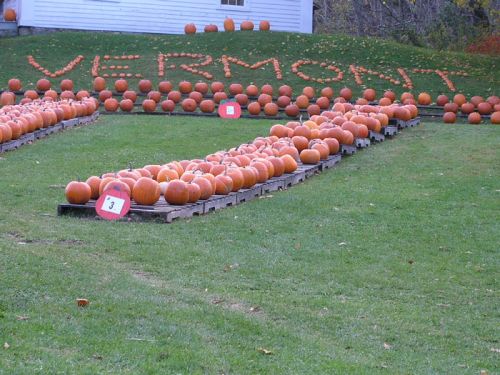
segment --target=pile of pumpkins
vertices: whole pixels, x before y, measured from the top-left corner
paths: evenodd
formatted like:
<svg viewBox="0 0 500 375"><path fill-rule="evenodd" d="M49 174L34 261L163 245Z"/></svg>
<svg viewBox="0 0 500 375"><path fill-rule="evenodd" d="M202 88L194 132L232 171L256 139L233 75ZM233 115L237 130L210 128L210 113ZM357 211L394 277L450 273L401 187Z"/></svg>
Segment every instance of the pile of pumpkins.
<svg viewBox="0 0 500 375"><path fill-rule="evenodd" d="M225 32L235 32L235 23L233 19L228 17L224 21L223 26ZM240 31L253 31L255 27L254 22L248 20L241 22L240 27ZM193 23L189 23L185 25L184 30L185 34L195 34L197 31L197 26ZM259 31L270 31L270 22L266 20L262 20L259 24ZM218 26L214 24L209 24L204 27L204 33L214 32L218 32L219 30Z"/></svg>
<svg viewBox="0 0 500 375"><path fill-rule="evenodd" d="M64 120L68 120L79 117L88 116L94 113L98 107L98 103L92 98L85 98L81 100L63 100L59 101L47 100L33 100L28 103L15 105L6 105L0 108L0 143L4 143L18 139L25 134L44 128L53 126Z"/></svg>
<svg viewBox="0 0 500 375"><path fill-rule="evenodd" d="M492 124L500 124L500 98L497 96L489 96L486 100L480 96L472 96L468 102L464 94L456 94L451 102L446 95L441 95L437 97L436 102L437 106L442 106L444 111L443 120L444 123L455 123L457 118L458 111L467 116L469 124L480 124L482 121L482 115L491 115L490 120Z"/></svg>
<svg viewBox="0 0 500 375"><path fill-rule="evenodd" d="M306 164L316 164L332 155L337 154L342 144L352 145L357 137L367 137L370 130L378 131L389 123L389 118L398 115L414 117L418 115L417 108L412 105L383 107L366 105L355 105L348 103L336 103L331 109L314 116L303 123L292 121L285 124L276 124L271 127L267 137L257 137L252 141L227 150L215 152L202 159L175 161L164 164L147 165L137 169L130 168L89 177L86 181L72 181L66 187L65 193L68 202L74 204L84 204L93 199L98 199L107 189L117 189L126 192L138 205L153 205L159 201L162 195L167 204L182 205L208 199L214 194L224 195L244 189L248 189L273 177L278 177L296 170L299 162Z"/></svg>

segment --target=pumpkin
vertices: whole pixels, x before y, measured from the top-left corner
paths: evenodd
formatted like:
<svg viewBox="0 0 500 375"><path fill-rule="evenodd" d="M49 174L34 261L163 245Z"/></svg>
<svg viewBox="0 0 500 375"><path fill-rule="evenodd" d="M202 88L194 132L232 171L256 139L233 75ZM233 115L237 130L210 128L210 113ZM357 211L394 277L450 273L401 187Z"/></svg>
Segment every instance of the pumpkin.
<svg viewBox="0 0 500 375"><path fill-rule="evenodd" d="M179 205L183 205L189 202L190 195L187 183L181 180L174 180L169 182L164 195L165 200L170 204Z"/></svg>
<svg viewBox="0 0 500 375"><path fill-rule="evenodd" d="M191 23L185 25L184 30L185 34L195 34L197 29L196 28L195 24Z"/></svg>
<svg viewBox="0 0 500 375"><path fill-rule="evenodd" d="M318 115L321 113L321 109L319 105L315 104L311 104L307 107L307 111L309 115L309 116Z"/></svg>
<svg viewBox="0 0 500 375"><path fill-rule="evenodd" d="M353 95L352 90L346 87L345 87L341 89L339 93L340 97L344 98L346 101L350 101L351 100Z"/></svg>
<svg viewBox="0 0 500 375"><path fill-rule="evenodd" d="M161 107L164 112L173 112L175 109L176 103L172 100L168 99L166 100L161 102Z"/></svg>
<svg viewBox="0 0 500 375"><path fill-rule="evenodd" d="M181 81L179 84L179 91L183 94L188 94L193 90L192 83L187 81Z"/></svg>
<svg viewBox="0 0 500 375"><path fill-rule="evenodd" d="M37 81L36 86L37 90L40 91L46 91L50 89L51 87L51 83L49 80L45 79L41 79Z"/></svg>
<svg viewBox="0 0 500 375"><path fill-rule="evenodd" d="M215 93L219 92L223 92L224 90L224 85L222 82L216 81L217 82L213 82L210 86L211 92L215 94Z"/></svg>
<svg viewBox="0 0 500 375"><path fill-rule="evenodd" d="M368 102L372 102L376 100L376 91L372 88L368 88L363 91L363 98L367 100Z"/></svg>
<svg viewBox="0 0 500 375"><path fill-rule="evenodd" d="M14 93L10 92L2 92L2 94L0 96L0 106L13 105L15 104L16 97Z"/></svg>
<svg viewBox="0 0 500 375"><path fill-rule="evenodd" d="M388 98L384 97L380 99L378 104L380 105L378 106L388 106L392 104L392 101Z"/></svg>
<svg viewBox="0 0 500 375"><path fill-rule="evenodd" d="M141 177L135 182L132 192L132 197L137 204L144 205L153 205L159 200L160 196L160 188L158 182L151 178L145 177Z"/></svg>
<svg viewBox="0 0 500 375"><path fill-rule="evenodd" d="M134 106L134 102L130 99L123 99L119 104L120 109L125 112L130 112L133 110Z"/></svg>
<svg viewBox="0 0 500 375"><path fill-rule="evenodd" d="M235 96L243 93L243 87L241 84L237 83L232 83L229 87L229 91L230 95Z"/></svg>
<svg viewBox="0 0 500 375"><path fill-rule="evenodd" d="M305 95L299 95L296 99L295 103L299 108L300 109L306 109L309 105L309 97Z"/></svg>
<svg viewBox="0 0 500 375"><path fill-rule="evenodd" d="M168 81L161 81L159 84L158 88L161 93L167 94L173 89L173 85Z"/></svg>
<svg viewBox="0 0 500 375"><path fill-rule="evenodd" d="M486 102L482 102L477 105L478 112L482 115L489 115L493 110L493 109L490 103Z"/></svg>
<svg viewBox="0 0 500 375"><path fill-rule="evenodd" d="M252 21L250 21L246 20L248 21L243 21L240 25L240 30L243 31L253 31L254 29L254 25Z"/></svg>
<svg viewBox="0 0 500 375"><path fill-rule="evenodd" d="M445 104L443 110L444 108L444 112L450 112L457 113L459 108L459 107L456 103L452 102Z"/></svg>
<svg viewBox="0 0 500 375"><path fill-rule="evenodd" d="M105 102L106 99L112 98L113 94L110 90L102 90L101 92L100 90L98 97L99 101L104 102Z"/></svg>
<svg viewBox="0 0 500 375"><path fill-rule="evenodd" d="M142 107L144 111L150 113L155 112L157 104L157 102L151 99L145 99L142 103Z"/></svg>
<svg viewBox="0 0 500 375"><path fill-rule="evenodd" d="M444 123L455 123L456 121L456 114L453 112L446 112L445 114L444 112L443 119Z"/></svg>
<svg viewBox="0 0 500 375"><path fill-rule="evenodd" d="M190 98L187 98L183 100L181 104L182 108L185 112L193 112L196 110L197 106L197 104L195 100Z"/></svg>
<svg viewBox="0 0 500 375"><path fill-rule="evenodd" d="M313 87L307 86L305 87L304 87L302 91L302 95L304 95L308 97L308 99L313 99L315 95L315 89Z"/></svg>
<svg viewBox="0 0 500 375"><path fill-rule="evenodd" d="M241 167L240 170L242 172L243 178L243 184L242 188L244 189L248 189L254 186L257 182L257 172L255 168L251 167Z"/></svg>
<svg viewBox="0 0 500 375"><path fill-rule="evenodd" d="M467 99L466 98L463 94L456 94L453 99L453 102L457 104L459 107L463 105L462 104L466 103Z"/></svg>
<svg viewBox="0 0 500 375"><path fill-rule="evenodd" d="M105 186L103 190L104 192L111 189L120 191L124 191L130 198L131 196L131 189L129 185L125 182L118 179L114 179L113 181L108 182Z"/></svg>
<svg viewBox="0 0 500 375"><path fill-rule="evenodd" d="M157 103L159 103L161 100L161 93L158 91L153 91L155 90L148 92L147 97L149 99L153 100Z"/></svg>
<svg viewBox="0 0 500 375"><path fill-rule="evenodd" d="M216 187L215 194L220 195L227 195L232 191L233 187L233 182L232 178L224 174L220 174L216 176L215 175Z"/></svg>
<svg viewBox="0 0 500 375"><path fill-rule="evenodd" d="M436 100L436 104L439 106L444 106L449 102L449 98L445 95L439 95Z"/></svg>
<svg viewBox="0 0 500 375"><path fill-rule="evenodd" d="M250 115L259 115L261 111L261 105L257 102L251 102L247 107L247 109Z"/></svg>
<svg viewBox="0 0 500 375"><path fill-rule="evenodd" d="M97 176L91 176L86 180L86 184L91 188L91 194L90 199L98 199L99 197L99 188L101 180L101 178Z"/></svg>
<svg viewBox="0 0 500 375"><path fill-rule="evenodd" d="M305 149L300 152L300 159L303 164L315 164L319 163L320 159L320 153L318 150L312 149Z"/></svg>
<svg viewBox="0 0 500 375"><path fill-rule="evenodd" d="M222 102L223 101L228 99L227 95L225 92L219 91L220 92L215 92L213 96L213 101L218 104Z"/></svg>
<svg viewBox="0 0 500 375"><path fill-rule="evenodd" d="M95 92L102 92L106 87L106 82L104 78L100 77L96 77L93 82L93 88ZM124 89L123 91L125 91Z"/></svg>
<svg viewBox="0 0 500 375"><path fill-rule="evenodd" d="M1 142L9 142L11 139L12 141L12 132L11 127L6 124L0 124Z"/></svg>
<svg viewBox="0 0 500 375"><path fill-rule="evenodd" d="M218 28L217 25L211 24L204 26L204 32L207 33L214 32L218 32Z"/></svg>
<svg viewBox="0 0 500 375"><path fill-rule="evenodd" d="M271 156L266 159L273 165L274 171L273 177L278 177L282 176L285 172L285 162L279 157L273 156Z"/></svg>
<svg viewBox="0 0 500 375"><path fill-rule="evenodd" d="M250 97L257 97L259 94L259 89L256 85L250 84L252 85L247 86L246 90L246 94Z"/></svg>
<svg viewBox="0 0 500 375"><path fill-rule="evenodd" d="M91 198L92 191L90 187L87 183L78 181L72 181L65 187L65 195L68 202L72 204L86 204Z"/></svg>
<svg viewBox="0 0 500 375"><path fill-rule="evenodd" d="M105 100L104 105L106 111L111 112L116 112L119 107L119 102L114 98L109 98Z"/></svg>
<svg viewBox="0 0 500 375"><path fill-rule="evenodd" d="M203 100L200 104L200 108L202 112L207 113L213 113L215 109L215 105L214 101L207 99L208 100Z"/></svg>
<svg viewBox="0 0 500 375"><path fill-rule="evenodd" d="M122 95L123 99L128 99L132 101L132 103L135 103L137 99L137 94L135 91L131 90L126 90Z"/></svg>
<svg viewBox="0 0 500 375"><path fill-rule="evenodd" d="M195 203L200 199L201 195L201 191L200 186L194 183L190 182L188 184L187 182L188 196L188 202L186 203Z"/></svg>
<svg viewBox="0 0 500 375"><path fill-rule="evenodd" d="M298 167L296 160L290 155L289 154L285 154L285 155L280 156L281 159L284 163L285 168L284 172L288 174L291 173L293 173Z"/></svg>
<svg viewBox="0 0 500 375"><path fill-rule="evenodd" d="M481 116L480 114L476 112L473 112L468 115L468 122L471 124L480 124L481 122Z"/></svg>
<svg viewBox="0 0 500 375"><path fill-rule="evenodd" d="M281 96L276 100L276 104L277 104L279 108L286 108L291 102L291 98L288 96Z"/></svg>
<svg viewBox="0 0 500 375"><path fill-rule="evenodd" d="M15 22L17 18L17 15L15 10L11 8L6 8L4 11L3 16L5 21L10 22Z"/></svg>
<svg viewBox="0 0 500 375"><path fill-rule="evenodd" d="M194 100L199 104L203 99L203 94L200 93L196 91L191 91L193 92L189 93L189 98L190 98Z"/></svg>
<svg viewBox="0 0 500 375"><path fill-rule="evenodd" d="M330 153L330 150L327 144L326 144L322 141L317 141L311 146L311 150L316 150L319 152L320 156L320 160L326 160L328 157Z"/></svg>
<svg viewBox="0 0 500 375"><path fill-rule="evenodd" d="M123 79L118 79L117 81L116 79L114 86L116 91L119 92L123 92L127 90L128 90L128 84L127 80Z"/></svg>
<svg viewBox="0 0 500 375"><path fill-rule="evenodd" d="M76 97L75 95L76 100L80 101L84 99L85 98L89 98L90 96L89 92L85 90L81 90L77 92Z"/></svg>
<svg viewBox="0 0 500 375"><path fill-rule="evenodd" d="M146 79L143 79L139 81L138 87L140 92L143 93L147 93L152 90L152 83L151 81Z"/></svg>
<svg viewBox="0 0 500 375"><path fill-rule="evenodd" d="M329 100L333 99L334 95L334 91L332 87L324 87L321 91L321 96L328 98Z"/></svg>
<svg viewBox="0 0 500 375"><path fill-rule="evenodd" d="M270 29L270 22L266 20L261 20L259 24L259 30L262 31L269 31Z"/></svg>
<svg viewBox="0 0 500 375"><path fill-rule="evenodd" d="M225 174L231 178L233 183L233 185L232 192L236 192L240 190L242 187L244 182L244 178L242 173L240 169L238 168L229 168L226 172Z"/></svg>
<svg viewBox="0 0 500 375"><path fill-rule="evenodd" d="M205 82L197 82L194 87L194 90L198 92L199 92L204 95L208 93L209 89L209 87L207 83Z"/></svg>
<svg viewBox="0 0 500 375"><path fill-rule="evenodd" d="M423 92L418 95L417 101L419 105L429 105L432 103L432 99L430 95L428 93L424 92Z"/></svg>
<svg viewBox="0 0 500 375"><path fill-rule="evenodd" d="M472 98L471 96L470 102L477 108L480 103L484 102L484 98L480 96L473 96Z"/></svg>
<svg viewBox="0 0 500 375"><path fill-rule="evenodd" d="M494 112L491 116L491 123L494 124L500 124L500 111L496 111L498 112Z"/></svg>
<svg viewBox="0 0 500 375"><path fill-rule="evenodd" d="M328 146L330 155L334 155L338 153L340 148L340 146L339 141L335 138L325 138L324 141L327 146Z"/></svg>
<svg viewBox="0 0 500 375"><path fill-rule="evenodd" d="M237 94L234 99L242 106L246 106L247 105L249 100L247 95L242 93L243 94Z"/></svg>
<svg viewBox="0 0 500 375"><path fill-rule="evenodd" d="M227 32L231 32L235 31L235 24L233 19L231 18L226 18L224 21L224 30Z"/></svg>
<svg viewBox="0 0 500 375"><path fill-rule="evenodd" d="M391 90L386 90L383 95L383 98L385 98L389 99L391 103L395 101L396 99L396 94Z"/></svg>
<svg viewBox="0 0 500 375"><path fill-rule="evenodd" d="M15 78L13 78L8 81L8 89L11 91L19 91L22 89L22 85L20 80Z"/></svg>
<svg viewBox="0 0 500 375"><path fill-rule="evenodd" d="M272 96L267 94L264 94L264 93L260 95L259 96L257 100L262 107L263 107L267 104L272 102Z"/></svg>
<svg viewBox="0 0 500 375"><path fill-rule="evenodd" d="M291 104L285 107L285 114L290 117L298 117L300 113L300 108L295 104Z"/></svg>
<svg viewBox="0 0 500 375"><path fill-rule="evenodd" d="M460 109L463 114L469 114L473 112L475 108L474 104L470 103L471 102L466 102L461 105Z"/></svg>
<svg viewBox="0 0 500 375"><path fill-rule="evenodd" d="M394 110L394 117L401 120L406 121L412 120L411 119L411 115L410 111L406 108L402 107L396 107Z"/></svg>
<svg viewBox="0 0 500 375"><path fill-rule="evenodd" d="M287 85L283 85L279 87L278 92L279 96L286 96L291 98L293 93L293 89L289 86Z"/></svg>
<svg viewBox="0 0 500 375"><path fill-rule="evenodd" d="M167 98L168 99L176 103L178 103L180 102L182 98L182 94L178 91L174 90L168 93Z"/></svg>

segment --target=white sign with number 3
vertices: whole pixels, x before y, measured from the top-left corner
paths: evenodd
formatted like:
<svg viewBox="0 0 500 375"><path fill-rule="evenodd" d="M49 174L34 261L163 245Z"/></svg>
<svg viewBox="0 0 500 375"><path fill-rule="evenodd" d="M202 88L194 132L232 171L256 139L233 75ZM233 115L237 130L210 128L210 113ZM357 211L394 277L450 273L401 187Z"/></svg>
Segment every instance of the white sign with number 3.
<svg viewBox="0 0 500 375"><path fill-rule="evenodd" d="M102 211L110 212L111 213L116 214L120 214L125 202L125 200L114 196L108 195L105 200L103 205L102 206Z"/></svg>

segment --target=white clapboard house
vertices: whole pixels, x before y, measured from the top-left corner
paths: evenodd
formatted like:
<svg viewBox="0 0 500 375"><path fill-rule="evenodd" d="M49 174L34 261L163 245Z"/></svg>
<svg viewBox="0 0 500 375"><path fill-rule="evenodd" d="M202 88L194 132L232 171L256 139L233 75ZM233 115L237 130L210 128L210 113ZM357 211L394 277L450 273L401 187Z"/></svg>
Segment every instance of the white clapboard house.
<svg viewBox="0 0 500 375"><path fill-rule="evenodd" d="M238 30L240 22L247 20L253 21L257 27L261 20L269 20L273 31L312 33L313 21L313 0L149 0L143 1L129 0L3 0L18 13L18 27L30 29L71 29L176 34L183 33L185 24L194 23L199 31L203 31L204 25L215 24L223 31L223 22L226 17L234 18Z"/></svg>

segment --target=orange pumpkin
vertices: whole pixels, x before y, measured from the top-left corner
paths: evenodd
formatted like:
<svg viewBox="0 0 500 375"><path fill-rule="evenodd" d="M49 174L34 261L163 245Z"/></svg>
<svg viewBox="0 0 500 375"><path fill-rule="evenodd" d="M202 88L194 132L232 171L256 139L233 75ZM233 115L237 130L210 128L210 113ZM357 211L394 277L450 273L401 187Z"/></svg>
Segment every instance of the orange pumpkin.
<svg viewBox="0 0 500 375"><path fill-rule="evenodd" d="M119 107L119 103L116 99L112 98L109 98L105 100L104 105L106 111L111 112L116 112Z"/></svg>
<svg viewBox="0 0 500 375"><path fill-rule="evenodd" d="M162 93L167 94L173 89L173 85L168 81L163 81L159 83L158 90Z"/></svg>
<svg viewBox="0 0 500 375"><path fill-rule="evenodd" d="M261 20L259 24L259 30L262 31L269 31L270 29L270 22L266 20Z"/></svg>
<svg viewBox="0 0 500 375"><path fill-rule="evenodd" d="M76 181L72 181L66 186L65 191L65 195L68 202L72 204L86 204L90 200L92 191L89 185L84 182Z"/></svg>
<svg viewBox="0 0 500 375"><path fill-rule="evenodd" d="M254 25L252 21L243 21L240 25L240 30L243 31L253 31L254 29Z"/></svg>
<svg viewBox="0 0 500 375"><path fill-rule="evenodd" d="M93 82L93 88L95 92L100 92L106 89L106 82L104 78L100 77L96 77ZM61 84L62 86L62 83Z"/></svg>
<svg viewBox="0 0 500 375"><path fill-rule="evenodd" d="M196 28L195 24L191 23L187 24L186 24L184 28L185 34L195 34L197 29Z"/></svg>
<svg viewBox="0 0 500 375"><path fill-rule="evenodd" d="M115 90L118 92L123 92L127 90L128 90L128 82L124 79L119 79L115 81Z"/></svg>
<svg viewBox="0 0 500 375"><path fill-rule="evenodd" d="M4 20L8 22L12 22L16 21L17 17L16 11L15 10L11 8L6 8L8 9L5 9L3 14Z"/></svg>
<svg viewBox="0 0 500 375"><path fill-rule="evenodd" d="M468 122L471 124L480 124L481 122L481 116L480 114L476 112L473 112L468 115Z"/></svg>
<svg viewBox="0 0 500 375"><path fill-rule="evenodd" d="M140 92L143 93L147 93L152 90L152 83L150 80L144 79L142 80L140 80L138 86Z"/></svg>
<svg viewBox="0 0 500 375"><path fill-rule="evenodd" d="M235 24L233 19L231 18L226 18L224 21L224 30L227 32L231 32L235 31Z"/></svg>
<svg viewBox="0 0 500 375"><path fill-rule="evenodd" d="M215 105L214 101L207 99L205 100L203 100L200 104L200 108L202 112L207 113L213 113L215 109Z"/></svg>
<svg viewBox="0 0 500 375"><path fill-rule="evenodd" d="M147 99L143 101L142 106L144 111L147 112L155 112L157 104L156 101L155 101L151 99Z"/></svg>
<svg viewBox="0 0 500 375"><path fill-rule="evenodd" d="M13 78L8 81L8 87L10 91L19 91L22 89L22 85L20 80L15 78Z"/></svg>
<svg viewBox="0 0 500 375"><path fill-rule="evenodd" d="M141 177L135 182L132 192L132 197L137 204L144 205L153 205L159 200L160 196L160 190L159 183L151 178L145 177Z"/></svg>
<svg viewBox="0 0 500 375"><path fill-rule="evenodd" d="M305 149L300 152L300 159L303 164L315 164L319 163L320 159L320 153L318 150L312 149Z"/></svg>
<svg viewBox="0 0 500 375"><path fill-rule="evenodd" d="M453 112L447 112L443 115L443 119L444 123L455 123L456 121L456 114Z"/></svg>
<svg viewBox="0 0 500 375"><path fill-rule="evenodd" d="M218 28L217 25L211 24L204 26L204 32L207 33L214 32L218 32Z"/></svg>
<svg viewBox="0 0 500 375"><path fill-rule="evenodd" d="M45 79L41 79L37 81L36 86L37 90L40 91L46 91L50 89L51 87L51 83L49 80Z"/></svg>

